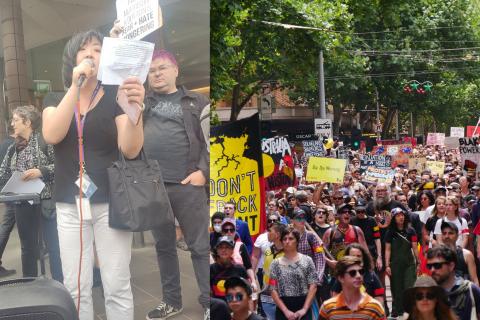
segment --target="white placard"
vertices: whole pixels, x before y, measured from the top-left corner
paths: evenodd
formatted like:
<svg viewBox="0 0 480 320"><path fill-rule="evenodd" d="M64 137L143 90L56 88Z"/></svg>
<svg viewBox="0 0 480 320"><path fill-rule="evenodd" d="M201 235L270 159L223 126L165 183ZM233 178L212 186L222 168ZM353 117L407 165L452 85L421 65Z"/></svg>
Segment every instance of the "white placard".
<svg viewBox="0 0 480 320"><path fill-rule="evenodd" d="M116 0L117 18L123 27L123 31L119 36L125 39L140 40L150 33L161 27L163 24L161 10L157 0Z"/></svg>
<svg viewBox="0 0 480 320"><path fill-rule="evenodd" d="M463 127L450 127L450 136L453 137L464 137L465 135L465 128Z"/></svg>
<svg viewBox="0 0 480 320"><path fill-rule="evenodd" d="M332 131L332 124L331 119L323 119L317 118L314 120L314 124L315 134L320 137L325 137L330 138L333 136Z"/></svg>
<svg viewBox="0 0 480 320"><path fill-rule="evenodd" d="M154 47L154 43L136 40L130 40L115 38L105 37L103 41L99 69L97 77L104 85L121 85L125 79L131 76L136 76L143 84L146 80L152 58Z"/></svg>

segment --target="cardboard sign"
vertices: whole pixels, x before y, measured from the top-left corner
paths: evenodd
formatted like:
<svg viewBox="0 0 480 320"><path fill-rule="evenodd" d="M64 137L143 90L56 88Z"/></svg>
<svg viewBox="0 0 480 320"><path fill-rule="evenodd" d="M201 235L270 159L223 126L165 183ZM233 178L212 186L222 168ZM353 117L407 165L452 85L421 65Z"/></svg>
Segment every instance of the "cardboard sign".
<svg viewBox="0 0 480 320"><path fill-rule="evenodd" d="M427 163L426 157L409 157L408 168L411 169L415 169L419 172L422 172L426 167L426 161Z"/></svg>
<svg viewBox="0 0 480 320"><path fill-rule="evenodd" d="M346 164L346 160L340 159L328 158L310 157L308 161L308 167L306 180L309 182L321 182L342 183L345 171Z"/></svg>
<svg viewBox="0 0 480 320"><path fill-rule="evenodd" d="M480 137L470 138L459 138L459 149L462 161L462 168L465 173L470 176L474 178L474 180L480 180L480 146L478 145L480 141Z"/></svg>
<svg viewBox="0 0 480 320"><path fill-rule="evenodd" d="M426 168L428 168L430 169L432 173L436 173L439 177L443 176L445 167L445 162L443 161L426 161Z"/></svg>
<svg viewBox="0 0 480 320"><path fill-rule="evenodd" d="M427 145L439 145L443 146L444 144L445 138L445 134L443 133L428 133L427 138Z"/></svg>
<svg viewBox="0 0 480 320"><path fill-rule="evenodd" d="M457 137L445 137L445 139L444 144L447 149L454 149L459 147L459 138Z"/></svg>
<svg viewBox="0 0 480 320"><path fill-rule="evenodd" d="M394 178L395 174L395 170L391 169L383 169L371 167L368 167L364 174L364 181L375 183L384 183L391 184Z"/></svg>
<svg viewBox="0 0 480 320"><path fill-rule="evenodd" d="M389 155L385 155L365 154L361 154L360 157L360 169L363 171L367 170L368 167L383 168L391 168L392 161L392 157Z"/></svg>
<svg viewBox="0 0 480 320"><path fill-rule="evenodd" d="M463 127L450 127L450 137L464 137L465 135L465 128Z"/></svg>
<svg viewBox="0 0 480 320"><path fill-rule="evenodd" d="M116 0L117 18L123 26L123 31L120 35L120 38L135 40L140 40L163 25L161 10L157 0Z"/></svg>
<svg viewBox="0 0 480 320"><path fill-rule="evenodd" d="M317 118L314 120L314 124L315 134L320 137L325 137L329 138L333 136L332 131L332 124L331 119L321 119Z"/></svg>

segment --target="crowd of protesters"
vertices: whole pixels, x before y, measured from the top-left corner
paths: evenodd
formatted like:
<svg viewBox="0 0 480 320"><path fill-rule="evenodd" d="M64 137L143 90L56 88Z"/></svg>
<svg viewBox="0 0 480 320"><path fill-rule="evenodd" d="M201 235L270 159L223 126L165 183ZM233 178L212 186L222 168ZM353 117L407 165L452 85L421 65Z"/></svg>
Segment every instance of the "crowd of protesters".
<svg viewBox="0 0 480 320"><path fill-rule="evenodd" d="M411 151L414 156L425 156L430 160L446 162L444 174L436 174L428 169L420 170L402 165L395 167L395 177L391 183L380 182L372 183L363 179L359 152L350 151L348 164L343 183L308 183L302 178L297 185L280 190L267 192L265 207L266 215L266 230L255 238L251 251L244 248L252 239L247 229L239 227L245 223L235 215L235 202L227 202L224 212L218 212L211 216L212 227L210 236L211 260L210 278L213 319L227 319L220 316L222 310L233 319L408 319L477 319L479 315L480 291L477 274L480 254L477 227L480 216L480 181L476 181L474 173L464 171L458 150L418 145ZM244 310L238 311L240 295L234 295L232 287L243 287ZM391 289L391 305L386 302L386 277Z"/></svg>

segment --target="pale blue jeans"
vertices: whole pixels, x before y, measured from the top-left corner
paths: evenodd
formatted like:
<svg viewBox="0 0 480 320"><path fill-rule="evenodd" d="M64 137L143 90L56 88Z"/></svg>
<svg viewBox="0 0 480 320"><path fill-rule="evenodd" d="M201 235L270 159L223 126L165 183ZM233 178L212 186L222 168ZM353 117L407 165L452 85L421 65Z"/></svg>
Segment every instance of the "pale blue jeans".
<svg viewBox="0 0 480 320"><path fill-rule="evenodd" d="M94 320L92 297L93 269L94 261L94 241L97 254L104 291L106 316L108 320L134 320L134 309L133 298L130 281L130 269L132 237L132 232L118 230L110 228L108 224L108 204L91 204L92 220L83 222L83 247L80 289L80 320ZM57 213L58 232L62 265L64 276L64 284L77 305L78 290L77 281L79 266L80 244L80 223L76 205L65 203L56 203Z"/></svg>

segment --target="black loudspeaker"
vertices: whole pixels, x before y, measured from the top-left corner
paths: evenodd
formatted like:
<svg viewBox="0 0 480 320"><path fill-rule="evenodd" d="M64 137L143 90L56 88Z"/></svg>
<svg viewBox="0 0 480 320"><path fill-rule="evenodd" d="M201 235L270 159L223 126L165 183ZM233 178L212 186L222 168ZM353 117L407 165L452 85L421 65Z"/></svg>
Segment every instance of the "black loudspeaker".
<svg viewBox="0 0 480 320"><path fill-rule="evenodd" d="M0 282L0 320L74 320L78 319L75 305L73 300L69 293L64 286L55 280L36 278L25 278L21 279L9 280Z"/></svg>

